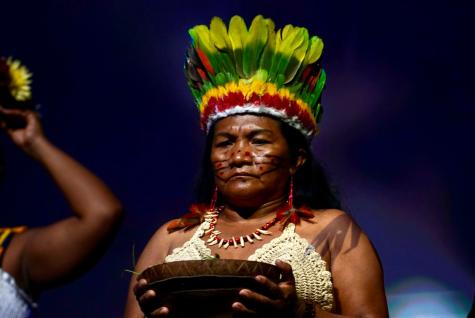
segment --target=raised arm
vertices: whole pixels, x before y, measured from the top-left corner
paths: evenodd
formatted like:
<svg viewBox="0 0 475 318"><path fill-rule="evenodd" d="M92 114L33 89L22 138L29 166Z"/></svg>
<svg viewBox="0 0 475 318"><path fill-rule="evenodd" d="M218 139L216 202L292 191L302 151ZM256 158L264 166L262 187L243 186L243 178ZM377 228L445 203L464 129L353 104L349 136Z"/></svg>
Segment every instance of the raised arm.
<svg viewBox="0 0 475 318"><path fill-rule="evenodd" d="M36 160L48 171L52 178L64 195L72 210L73 214L67 218L45 227L32 229L14 239L11 244L7 256L4 261L4 267L9 269L18 282L30 292L35 293L47 288L66 282L78 276L92 266L105 250L119 224L122 212L122 207L119 201L101 180L72 158L49 142L43 133L36 113L31 111L9 110L0 108L0 114L4 119L1 123L2 127L16 145ZM11 125L12 122L24 122L24 125Z"/></svg>

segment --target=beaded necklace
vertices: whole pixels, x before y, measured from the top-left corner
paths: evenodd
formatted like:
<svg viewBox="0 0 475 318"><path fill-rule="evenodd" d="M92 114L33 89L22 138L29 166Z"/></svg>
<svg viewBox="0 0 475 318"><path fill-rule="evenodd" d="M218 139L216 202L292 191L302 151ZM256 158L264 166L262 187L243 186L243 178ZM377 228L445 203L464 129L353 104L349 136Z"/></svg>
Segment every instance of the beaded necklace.
<svg viewBox="0 0 475 318"><path fill-rule="evenodd" d="M245 248L245 243L254 243L254 240L262 240L261 235L269 235L273 234L267 230L282 218L277 216L253 232L247 235L235 236L225 239L220 236L221 232L215 229L218 218L222 210L222 206L221 208L206 212L204 216L204 220L201 231L197 234L200 238L206 235L210 236L206 242L208 246L212 246L218 244L219 249L222 247L226 249L231 245L236 248L240 246Z"/></svg>

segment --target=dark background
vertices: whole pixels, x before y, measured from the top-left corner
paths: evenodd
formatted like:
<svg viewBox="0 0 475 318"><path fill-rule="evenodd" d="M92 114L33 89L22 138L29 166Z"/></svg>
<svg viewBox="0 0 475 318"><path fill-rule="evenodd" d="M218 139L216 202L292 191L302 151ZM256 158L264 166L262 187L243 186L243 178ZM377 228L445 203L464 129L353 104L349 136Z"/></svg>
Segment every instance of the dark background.
<svg viewBox="0 0 475 318"><path fill-rule="evenodd" d="M42 105L41 112L46 133L52 141L101 176L123 201L127 209L127 216L112 247L98 265L84 277L65 287L43 293L38 317L119 317L122 312L130 275L123 270L132 268L132 251L134 244L139 254L148 239L161 223L184 212L192 199L193 181L199 165L204 138L198 127L198 115L186 86L182 70L185 49L189 40L186 30L196 24L207 24L215 14L227 20L234 14L241 14L249 24L256 13L273 18L278 28L288 23L309 27L311 34L318 34L325 41L324 64L329 78L324 100L325 113L320 134L314 141L314 150L339 188L346 208L369 235L382 258L392 317L410 317L422 312L432 317L461 317L466 313L475 289L473 182L475 157L473 147L475 53L474 46L474 3L469 1L380 1L374 0L349 2L327 1L151 1L94 1L90 0L46 1L1 1L0 5L0 55L20 58L34 73L33 95ZM7 175L0 189L0 226L44 225L69 215L68 207L44 171L1 136L1 145L7 161Z"/></svg>

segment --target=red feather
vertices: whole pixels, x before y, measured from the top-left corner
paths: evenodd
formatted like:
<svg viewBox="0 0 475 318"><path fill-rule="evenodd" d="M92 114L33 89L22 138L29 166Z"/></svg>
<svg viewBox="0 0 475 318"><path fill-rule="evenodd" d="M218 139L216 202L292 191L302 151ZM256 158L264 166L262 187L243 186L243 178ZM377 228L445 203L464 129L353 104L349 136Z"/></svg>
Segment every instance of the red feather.
<svg viewBox="0 0 475 318"><path fill-rule="evenodd" d="M308 222L312 223L314 222L310 220L315 216L313 212L309 207L303 206L297 209L287 207L278 211L276 215L277 219L278 219L280 224L282 224L282 228L285 228L290 222L296 225L300 225L301 219L303 219Z"/></svg>
<svg viewBox="0 0 475 318"><path fill-rule="evenodd" d="M198 68L196 69L200 76L203 80L208 80L208 78L205 72L205 71L200 68Z"/></svg>
<svg viewBox="0 0 475 318"><path fill-rule="evenodd" d="M186 231L203 222L204 218L204 214L208 211L208 207L203 204L192 204L189 209L189 213L184 214L183 216L176 220L171 221L167 227L167 232L171 233L175 231L183 229Z"/></svg>
<svg viewBox="0 0 475 318"><path fill-rule="evenodd" d="M213 68L208 58L204 52L200 49L199 48L195 48L196 51L203 65L210 74L214 75L215 73Z"/></svg>

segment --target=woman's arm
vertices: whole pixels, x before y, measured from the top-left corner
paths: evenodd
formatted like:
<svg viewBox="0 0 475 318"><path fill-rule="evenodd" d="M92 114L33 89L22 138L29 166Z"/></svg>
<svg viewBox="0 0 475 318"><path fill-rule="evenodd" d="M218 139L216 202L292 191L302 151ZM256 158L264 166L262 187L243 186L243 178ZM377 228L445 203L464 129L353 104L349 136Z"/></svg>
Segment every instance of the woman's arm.
<svg viewBox="0 0 475 318"><path fill-rule="evenodd" d="M381 264L375 250L366 235L354 222L351 218L342 211L333 210L325 212L327 214L321 221L322 225L332 233L330 237L331 269L335 300L335 304L338 315L325 312L317 308L317 317L338 317L381 318L388 317L388 312L384 287L383 274Z"/></svg>
<svg viewBox="0 0 475 318"><path fill-rule="evenodd" d="M163 263L168 253L170 244L171 238L176 233L170 234L166 230L168 223L159 228L149 241L143 251L136 265L135 272L140 273L149 267L158 264ZM152 302L157 296L153 290L148 290L144 287L147 285L147 281L143 279L137 282L137 276L131 276L125 311L124 318L143 318L144 314L141 309L137 297L139 297L141 306L146 307L148 303ZM167 310L163 314L159 314L160 308L154 310L150 317L157 317L166 316L168 312Z"/></svg>
<svg viewBox="0 0 475 318"><path fill-rule="evenodd" d="M314 308L299 300L291 301L296 298L295 283L291 278L278 285L263 277L262 284L275 296L270 298L251 291L244 293L240 292L240 296L247 302L232 305L234 309L251 317L260 312L269 313L276 317L283 313L283 317L289 317L288 310L294 310L292 317L308 318L312 316L320 318L383 318L388 316L383 280L382 268L375 251L367 237L348 215L338 210L329 210L324 212L318 222L312 223L307 231L315 233L313 243L316 247L327 246L331 255L331 269L334 294L334 303L333 314L320 309L315 303ZM284 263L279 265L283 273L291 273L290 265Z"/></svg>
<svg viewBox="0 0 475 318"><path fill-rule="evenodd" d="M26 233L18 236L12 242L4 264L17 279L19 283L31 291L37 292L49 287L66 282L78 276L92 266L105 250L119 224L122 212L122 207L119 201L101 180L72 158L49 142L43 133L36 113L29 111L12 110L0 109L0 114L7 118L14 118L25 123L25 127L10 127L3 120L2 127L16 145L40 163L49 173L65 197L73 212L72 216L47 226L30 230Z"/></svg>

